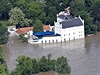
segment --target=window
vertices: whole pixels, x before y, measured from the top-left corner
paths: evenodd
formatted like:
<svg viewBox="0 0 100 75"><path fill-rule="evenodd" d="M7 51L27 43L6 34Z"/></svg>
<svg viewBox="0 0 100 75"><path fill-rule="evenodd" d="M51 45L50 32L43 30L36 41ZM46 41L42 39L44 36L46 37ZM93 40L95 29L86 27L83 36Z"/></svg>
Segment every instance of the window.
<svg viewBox="0 0 100 75"><path fill-rule="evenodd" d="M41 42L43 43L43 39Z"/></svg>
<svg viewBox="0 0 100 75"><path fill-rule="evenodd" d="M56 42L58 42L58 40L56 38Z"/></svg>
<svg viewBox="0 0 100 75"><path fill-rule="evenodd" d="M66 39L64 37L64 42L66 42Z"/></svg>
<svg viewBox="0 0 100 75"><path fill-rule="evenodd" d="M70 42L70 37L69 40Z"/></svg>
<svg viewBox="0 0 100 75"><path fill-rule="evenodd" d="M54 43L54 40L51 41Z"/></svg>
<svg viewBox="0 0 100 75"><path fill-rule="evenodd" d="M75 37L73 37L74 39L75 41Z"/></svg>
<svg viewBox="0 0 100 75"><path fill-rule="evenodd" d="M45 43L47 43L47 41L45 39Z"/></svg>

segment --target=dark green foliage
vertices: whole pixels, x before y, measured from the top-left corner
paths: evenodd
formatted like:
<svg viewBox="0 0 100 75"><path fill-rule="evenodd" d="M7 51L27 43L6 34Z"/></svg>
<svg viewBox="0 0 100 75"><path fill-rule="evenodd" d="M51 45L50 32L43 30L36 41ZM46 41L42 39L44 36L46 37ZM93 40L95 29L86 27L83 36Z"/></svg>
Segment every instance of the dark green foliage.
<svg viewBox="0 0 100 75"><path fill-rule="evenodd" d="M28 38L24 37L24 34L20 34L19 37L22 41L23 42L28 42Z"/></svg>
<svg viewBox="0 0 100 75"><path fill-rule="evenodd" d="M20 70L18 69L20 69L21 74L24 75L31 75L32 73L33 68L32 67L32 59L29 57L25 56L21 56L17 58L16 61L20 63L18 64L16 69Z"/></svg>
<svg viewBox="0 0 100 75"><path fill-rule="evenodd" d="M34 58L32 59L29 57L25 56L21 56L17 58L17 61L18 63L14 71L11 72L11 75L32 75L30 74L34 73L32 74L40 72L45 72L53 70L56 71L55 69L57 69L58 73L70 73L71 71L71 69L69 65L68 67L68 62L66 58L62 56L63 57L61 57L56 60L51 60L51 54L48 54L47 57L49 58L46 58L46 56L43 56L39 59L38 60Z"/></svg>
<svg viewBox="0 0 100 75"><path fill-rule="evenodd" d="M2 47L0 45L0 75L8 75L8 71L7 67L6 62L4 59L4 56L2 52Z"/></svg>
<svg viewBox="0 0 100 75"><path fill-rule="evenodd" d="M62 56L63 57L57 58L56 64L56 68L58 73L70 73L71 71L70 65L69 67L68 64L67 58L66 58Z"/></svg>
<svg viewBox="0 0 100 75"><path fill-rule="evenodd" d="M43 72L49 71L48 70L48 63L47 65L48 61L45 56L42 56L42 57L39 62L40 71Z"/></svg>
<svg viewBox="0 0 100 75"><path fill-rule="evenodd" d="M7 26L3 25L0 23L0 44L2 44L7 43L9 36L9 32L7 30Z"/></svg>
<svg viewBox="0 0 100 75"><path fill-rule="evenodd" d="M92 11L91 12L92 17L94 18L94 22L99 21L100 21L100 0L95 0L91 8Z"/></svg>
<svg viewBox="0 0 100 75"><path fill-rule="evenodd" d="M94 25L95 23L95 26L98 21L98 24L100 20L99 17L99 13L100 15L99 10L100 9L99 6L100 0L43 0L43 2L42 3L36 0L18 0L12 1L13 0L9 1L13 4L11 5L15 7L16 6L20 8L25 14L25 18L26 17L33 20L32 26L33 25L34 25L35 20L40 19L43 24L49 24L54 25L54 21L56 21L56 13L57 15L60 11L64 11L66 7L67 8L69 5L71 9L71 14L74 16L78 16L80 15L85 21L85 33L86 35L90 33L91 33L91 31L90 27L93 27L90 25ZM36 31L38 31L37 29Z"/></svg>
<svg viewBox="0 0 100 75"><path fill-rule="evenodd" d="M8 14L12 6L9 0L0 0L0 20L7 20L9 18Z"/></svg>
<svg viewBox="0 0 100 75"><path fill-rule="evenodd" d="M100 29L98 27L100 26L96 26L98 22L99 24L100 22L99 13L100 15L99 11L100 7L99 9L100 4L100 0L74 0L73 2L72 0L70 7L71 5L71 10L73 15L78 16L79 14L82 18L83 19L84 19L85 24L84 22L85 28L85 32L86 36L88 34L95 34L98 28L98 30Z"/></svg>
<svg viewBox="0 0 100 75"><path fill-rule="evenodd" d="M97 31L100 31L100 24L97 24Z"/></svg>
<svg viewBox="0 0 100 75"><path fill-rule="evenodd" d="M42 22L38 19L38 21L37 19L34 25L34 30L35 32L39 32L43 31L43 26Z"/></svg>
<svg viewBox="0 0 100 75"><path fill-rule="evenodd" d="M54 25L54 21L56 21L56 13L57 15L60 11L64 11L65 9L66 8L70 6L71 14L73 16L79 16L79 14L82 18L83 19L85 20L85 33L86 35L90 33L91 33L91 31L90 27L94 27L90 25L98 25L96 24L100 23L100 17L99 19L100 15L100 0L41 0L43 1L39 0L1 0L0 3L0 20L7 20L11 17L9 15L8 17L9 10L10 10L16 7L20 8L22 11L24 15L25 13L25 20L22 22L20 19L19 21L23 23L18 23L17 27L18 25L19 27L22 26L22 27L27 26L31 26L35 24L37 27L35 28L40 27L39 29L38 29L35 31L39 31L43 30L41 28L40 30L41 26L38 26L34 23L36 23L36 20L42 20L40 21L44 24L49 24ZM31 19L32 21L32 23L27 20ZM97 30L99 29L98 27L100 26L97 26Z"/></svg>
<svg viewBox="0 0 100 75"><path fill-rule="evenodd" d="M39 63L34 57L32 60L33 67L32 65L33 69L32 73L35 74L33 73L37 73L41 70L39 70L40 66L39 68Z"/></svg>

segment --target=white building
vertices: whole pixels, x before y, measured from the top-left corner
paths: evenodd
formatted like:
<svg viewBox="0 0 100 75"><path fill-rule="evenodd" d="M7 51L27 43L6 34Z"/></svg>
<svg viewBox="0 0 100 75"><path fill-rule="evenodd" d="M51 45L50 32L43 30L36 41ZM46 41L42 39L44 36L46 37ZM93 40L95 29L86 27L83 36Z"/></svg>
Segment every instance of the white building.
<svg viewBox="0 0 100 75"><path fill-rule="evenodd" d="M42 36L41 35L43 36L39 39L35 40L29 40L30 43L50 43L61 42L65 42L70 40L81 39L79 38L84 38L84 20L81 19L79 15L78 19L76 16L75 18L70 16L69 10L68 12L64 11L65 12L59 12L61 13L57 14L57 22L54 22L54 26L52 27L54 31L54 34L52 35L50 34L49 36L48 33L48 32L45 31L41 33L42 32L33 35L37 36L39 38L38 36ZM47 34L48 35L45 35L43 34Z"/></svg>
<svg viewBox="0 0 100 75"><path fill-rule="evenodd" d="M61 36L61 40L62 42L65 41L77 39L84 38L84 20L81 19L79 15L78 19L77 17L74 18L69 15L68 15L63 12L62 14L60 13L61 14L57 14L57 22L54 22L55 26L55 34L60 34Z"/></svg>

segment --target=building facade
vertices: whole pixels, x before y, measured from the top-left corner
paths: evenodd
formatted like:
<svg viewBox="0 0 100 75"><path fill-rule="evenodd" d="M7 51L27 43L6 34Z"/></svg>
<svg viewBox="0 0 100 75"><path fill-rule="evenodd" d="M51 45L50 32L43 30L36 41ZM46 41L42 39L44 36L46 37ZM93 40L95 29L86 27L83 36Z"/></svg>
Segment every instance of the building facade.
<svg viewBox="0 0 100 75"><path fill-rule="evenodd" d="M62 13L58 14L57 15L57 22L54 22L55 28L55 34L60 34L61 36L61 41L63 42L64 41L73 40L77 39L84 38L84 20L82 20L80 16L78 17L71 17L71 16L64 13L64 12L61 14Z"/></svg>
<svg viewBox="0 0 100 75"><path fill-rule="evenodd" d="M54 26L52 26L48 25L44 26L43 30L45 31L41 32L34 32L36 33L33 32L32 38L31 38L27 41L30 43L34 43L32 44L37 43L51 43L64 42L77 39L84 38L84 20L82 20L80 16L78 17L72 17L69 12L68 10L68 12L66 11L62 12L61 11L58 15L57 13L57 20L58 21L54 22ZM37 37L38 38L33 38L33 37Z"/></svg>

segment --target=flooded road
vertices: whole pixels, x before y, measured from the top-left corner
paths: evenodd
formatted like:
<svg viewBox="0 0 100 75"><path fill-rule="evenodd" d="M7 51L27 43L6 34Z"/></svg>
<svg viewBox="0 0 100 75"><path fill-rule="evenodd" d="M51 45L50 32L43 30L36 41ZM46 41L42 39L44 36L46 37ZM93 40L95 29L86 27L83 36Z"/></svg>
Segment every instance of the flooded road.
<svg viewBox="0 0 100 75"><path fill-rule="evenodd" d="M32 44L20 42L22 41L17 38L15 34L11 34L10 36L10 40L9 44L3 45L4 52L3 50L5 57L5 59L7 62L8 67L11 72L15 67L17 63L16 61L15 61L17 57L21 55L25 55L29 56L33 58L41 58L41 56L45 55L45 56L49 54L50 53L52 54L52 58L55 59L61 56L65 56L69 60L69 64L71 67L72 71L70 75L100 75L100 35L90 36L84 39L75 40L63 43L47 44ZM51 72L35 74L36 75L64 75L62 74L58 74L54 72L51 71Z"/></svg>

